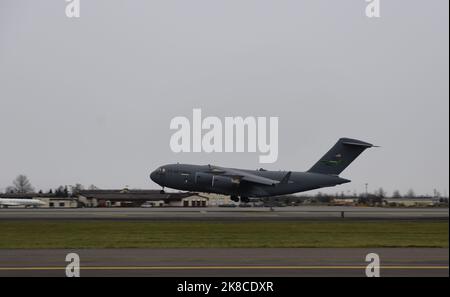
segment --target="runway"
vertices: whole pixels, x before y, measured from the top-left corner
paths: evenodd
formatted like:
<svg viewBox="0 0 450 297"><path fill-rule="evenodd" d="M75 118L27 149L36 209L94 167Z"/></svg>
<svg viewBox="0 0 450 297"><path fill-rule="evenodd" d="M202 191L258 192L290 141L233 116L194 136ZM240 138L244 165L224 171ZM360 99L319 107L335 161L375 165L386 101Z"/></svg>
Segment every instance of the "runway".
<svg viewBox="0 0 450 297"><path fill-rule="evenodd" d="M269 220L273 221L294 220L332 220L337 219L374 220L448 220L449 214L449 208L394 208L360 207L318 206L301 206L299 207L280 207L271 209L259 207L255 208L223 208L219 207L197 208L93 208L67 209L32 209L18 208L0 209L0 220L137 220L160 221L164 220L177 221L248 221Z"/></svg>
<svg viewBox="0 0 450 297"><path fill-rule="evenodd" d="M66 265L65 258L68 253L77 253L80 257L80 276L151 276L184 277L303 277L307 276L338 277L348 276L353 277L364 277L367 263L365 260L368 253L377 253L380 258L380 275L388 277L419 276L449 276L449 248L436 249L420 248L385 248L363 249L326 249L320 248L306 249L280 249L276 248L264 249L200 249L87 249L83 250L43 249L31 249L0 250L0 277L27 276L57 276L64 277Z"/></svg>

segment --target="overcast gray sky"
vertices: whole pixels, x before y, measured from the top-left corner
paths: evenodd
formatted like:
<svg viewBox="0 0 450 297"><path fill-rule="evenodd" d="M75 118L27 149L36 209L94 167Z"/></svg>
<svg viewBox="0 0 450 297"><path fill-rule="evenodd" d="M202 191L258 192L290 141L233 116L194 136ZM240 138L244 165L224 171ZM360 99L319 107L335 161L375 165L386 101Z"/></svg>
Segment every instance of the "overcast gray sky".
<svg viewBox="0 0 450 297"><path fill-rule="evenodd" d="M381 0L381 19L368 19L364 13L366 2L362 0L160 0L156 1L122 0L81 0L81 19L68 19L65 15L65 0L1 0L0 8L0 190L5 189L20 172L28 175L35 187L45 189L59 185L79 183L107 188L135 187L156 188L148 177L149 172L161 164L177 162L207 164L258 169L258 153L193 153L175 154L169 149L170 120L177 115L192 117L192 108L201 107L205 116L279 116L279 157L276 163L263 166L268 169L308 170L341 136L356 138L383 146L366 152L341 175L354 182L324 191L364 191L364 182L372 189L382 186L389 191L415 189L417 193L432 193L434 188L446 193L449 186L449 53L448 41L449 2L445 0Z"/></svg>

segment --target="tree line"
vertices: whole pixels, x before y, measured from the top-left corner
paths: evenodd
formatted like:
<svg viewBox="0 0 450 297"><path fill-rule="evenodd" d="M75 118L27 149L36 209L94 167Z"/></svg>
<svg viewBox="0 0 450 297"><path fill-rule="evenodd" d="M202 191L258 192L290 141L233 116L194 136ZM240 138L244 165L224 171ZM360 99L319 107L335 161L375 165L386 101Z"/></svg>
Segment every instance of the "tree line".
<svg viewBox="0 0 450 297"><path fill-rule="evenodd" d="M28 194L32 193L45 194L49 194L53 196L60 197L68 197L81 191L86 189L91 190L95 190L99 188L94 185L91 185L86 188L82 185L78 183L74 185L62 185L54 189L51 189L44 193L44 191L40 190L37 193L29 179L26 175L20 174L13 180L12 185L8 186L5 190L5 194Z"/></svg>

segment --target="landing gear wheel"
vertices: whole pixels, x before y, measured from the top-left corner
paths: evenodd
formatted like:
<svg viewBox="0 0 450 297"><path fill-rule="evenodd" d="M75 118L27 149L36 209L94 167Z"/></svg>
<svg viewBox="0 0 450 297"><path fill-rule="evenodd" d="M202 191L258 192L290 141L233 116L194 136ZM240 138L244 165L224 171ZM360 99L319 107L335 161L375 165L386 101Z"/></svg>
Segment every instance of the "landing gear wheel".
<svg viewBox="0 0 450 297"><path fill-rule="evenodd" d="M248 203L250 201L248 197L240 197L241 204L242 203Z"/></svg>
<svg viewBox="0 0 450 297"><path fill-rule="evenodd" d="M165 194L164 187L160 190L160 194Z"/></svg>
<svg viewBox="0 0 450 297"><path fill-rule="evenodd" d="M237 196L231 196L230 199L234 202L239 202L239 197Z"/></svg>

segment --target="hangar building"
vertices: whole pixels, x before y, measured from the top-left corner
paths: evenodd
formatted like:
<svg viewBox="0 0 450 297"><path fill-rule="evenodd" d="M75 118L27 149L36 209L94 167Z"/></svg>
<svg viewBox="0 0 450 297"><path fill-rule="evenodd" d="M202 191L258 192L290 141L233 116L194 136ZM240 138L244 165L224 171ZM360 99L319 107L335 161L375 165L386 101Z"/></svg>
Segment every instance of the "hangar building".
<svg viewBox="0 0 450 297"><path fill-rule="evenodd" d="M82 206L89 207L141 207L139 206L158 207L168 206L177 207L207 207L209 198L200 196L196 193L162 193L158 190L136 190L124 189L122 190L82 190L77 193L78 200Z"/></svg>

